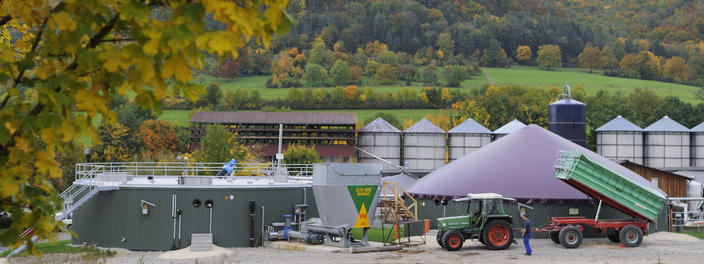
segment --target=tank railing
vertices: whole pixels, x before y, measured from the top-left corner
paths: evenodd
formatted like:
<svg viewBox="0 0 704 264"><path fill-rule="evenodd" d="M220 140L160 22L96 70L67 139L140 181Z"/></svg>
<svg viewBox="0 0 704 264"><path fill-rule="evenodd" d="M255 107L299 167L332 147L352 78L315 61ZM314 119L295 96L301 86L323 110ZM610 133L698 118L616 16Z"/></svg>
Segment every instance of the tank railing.
<svg viewBox="0 0 704 264"><path fill-rule="evenodd" d="M113 163L82 163L76 164L76 181L80 180L84 183L87 181L104 181L112 179L123 179L122 182L128 177L145 177L154 179L160 177L178 177L182 176L195 177L214 177L221 171L224 163L187 162L117 162ZM275 163L237 163L230 174L218 177L233 176L254 176L263 177L274 176L278 169ZM312 180L312 176L313 168L312 164L286 164L281 167L288 176L289 179L298 180ZM72 190L72 187L66 190Z"/></svg>

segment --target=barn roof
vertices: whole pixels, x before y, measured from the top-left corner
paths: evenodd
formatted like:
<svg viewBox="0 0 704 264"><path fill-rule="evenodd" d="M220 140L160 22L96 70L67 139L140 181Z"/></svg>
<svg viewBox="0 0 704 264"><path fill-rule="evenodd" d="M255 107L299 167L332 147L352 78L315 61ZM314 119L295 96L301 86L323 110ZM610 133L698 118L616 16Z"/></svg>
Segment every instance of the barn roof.
<svg viewBox="0 0 704 264"><path fill-rule="evenodd" d="M397 133L401 133L401 130L400 130L382 118L380 117L379 117L374 120L358 131L363 132L382 132Z"/></svg>
<svg viewBox="0 0 704 264"><path fill-rule="evenodd" d="M526 127L526 125L515 118L514 120L506 124L498 129L494 131L494 134L509 134L513 132L522 128Z"/></svg>
<svg viewBox="0 0 704 264"><path fill-rule="evenodd" d="M422 119L410 127L409 127L403 132L410 133L445 133L445 131L425 118Z"/></svg>
<svg viewBox="0 0 704 264"><path fill-rule="evenodd" d="M618 115L618 116L600 127L595 130L596 131L641 131L644 130L640 127L634 124L625 118L624 118L620 115Z"/></svg>
<svg viewBox="0 0 704 264"><path fill-rule="evenodd" d="M236 124L314 124L337 125L356 125L357 121L356 113L314 113L292 112L196 112L189 122L194 123Z"/></svg>
<svg viewBox="0 0 704 264"><path fill-rule="evenodd" d="M468 118L467 120L453 128L448 131L448 133L458 133L479 134L488 134L492 133L492 131L483 126L471 118Z"/></svg>
<svg viewBox="0 0 704 264"><path fill-rule="evenodd" d="M665 115L664 117L642 130L644 131L649 132L689 132L689 129L672 119Z"/></svg>
<svg viewBox="0 0 704 264"><path fill-rule="evenodd" d="M415 196L426 199L448 200L460 196L465 196L469 193L483 193L494 192L508 197L536 202L576 200L587 199L588 196L553 176L555 171L554 166L559 151L576 149L614 171L640 184L650 186L649 182L637 174L622 166L593 152L536 125L530 125L502 138L461 158L451 162L420 179L408 192Z"/></svg>

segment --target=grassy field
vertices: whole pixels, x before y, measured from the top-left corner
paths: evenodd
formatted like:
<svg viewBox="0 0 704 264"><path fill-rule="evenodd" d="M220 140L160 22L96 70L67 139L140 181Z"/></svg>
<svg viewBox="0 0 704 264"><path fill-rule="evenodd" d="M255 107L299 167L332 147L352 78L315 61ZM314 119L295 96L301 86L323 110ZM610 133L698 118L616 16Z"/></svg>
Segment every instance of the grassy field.
<svg viewBox="0 0 704 264"><path fill-rule="evenodd" d="M600 90L629 94L636 88L643 88L648 89L660 96L676 96L685 102L694 103L698 103L703 102L695 97L695 92L699 89L698 87L672 83L604 76L598 72L590 73L586 69L566 68L559 68L553 71L546 71L535 67L519 66L515 66L509 69L499 68L483 68L496 85L517 84L536 87L544 87L555 86L561 88L567 83L573 87L579 85L584 87L587 94L590 95L594 94Z"/></svg>
<svg viewBox="0 0 704 264"><path fill-rule="evenodd" d="M440 109L356 109L352 110L310 110L294 111L297 112L324 112L347 113L357 113L357 120L361 123L369 117L374 115L379 112L389 112L394 114L402 122L407 119L411 118L418 121L429 114L434 115L441 111ZM176 122L181 126L188 125L190 119L188 116L190 110L164 110L159 119L167 121L171 123Z"/></svg>
<svg viewBox="0 0 704 264"><path fill-rule="evenodd" d="M681 233L689 235L696 237L700 239L704 239L704 232L699 232L691 231L689 232L681 232Z"/></svg>
<svg viewBox="0 0 704 264"><path fill-rule="evenodd" d="M86 256L86 260L95 258L98 259L105 257L110 257L116 254L111 250L104 250L98 249L94 247L77 247L69 245L72 240L60 240L62 241L50 242L46 242L37 244L38 249L42 254L61 253L71 253L69 254L84 253L86 252L90 254ZM0 257L9 254L9 250L5 250L4 252L0 253ZM18 256L26 256L28 252L24 252L19 254Z"/></svg>
<svg viewBox="0 0 704 264"><path fill-rule="evenodd" d="M643 88L651 90L658 95L663 96L674 95L686 102L695 103L702 102L694 96L698 88L694 86L654 81L603 76L598 70L591 73L584 69L576 68L558 68L547 72L537 67L527 66L514 66L510 68L482 68L483 73L463 82L461 88L450 88L454 89L464 89L482 86L490 83L490 79L495 84L502 85L513 84L544 88L555 86L561 88L565 84L569 84L573 87L579 85L585 88L588 95L594 94L600 90L615 92L630 93L636 88ZM206 84L214 82L219 83L221 88L224 92L231 91L241 88L258 90L263 98L285 98L288 92L288 88L266 88L265 84L269 76L242 77L234 80L205 76L195 78L199 83ZM399 82L395 85L383 86L375 86L372 80L366 78L361 86L371 86L378 92L394 92L406 86ZM409 87L419 91L424 86L419 83L413 83ZM321 88L329 90L334 88Z"/></svg>
<svg viewBox="0 0 704 264"><path fill-rule="evenodd" d="M200 79L196 78L201 84L218 83L223 93L230 91L234 91L238 89L258 90L262 98L286 98L289 88L266 88L265 85L270 76L255 76L238 78L234 80L221 78L216 78L207 76ZM401 82L395 85L375 86L372 80L368 78L365 78L360 87L373 87L375 92L390 92L394 93L399 90L405 87L409 87L419 92L424 86L420 83L413 83L409 86L400 85ZM335 87L313 87L313 89L322 89L331 92ZM478 83L486 83L482 80L477 80ZM481 76L475 76L474 78L484 78ZM469 85L470 81L465 81ZM453 89L461 89L459 88L450 88ZM307 89L305 88L297 88L300 89Z"/></svg>

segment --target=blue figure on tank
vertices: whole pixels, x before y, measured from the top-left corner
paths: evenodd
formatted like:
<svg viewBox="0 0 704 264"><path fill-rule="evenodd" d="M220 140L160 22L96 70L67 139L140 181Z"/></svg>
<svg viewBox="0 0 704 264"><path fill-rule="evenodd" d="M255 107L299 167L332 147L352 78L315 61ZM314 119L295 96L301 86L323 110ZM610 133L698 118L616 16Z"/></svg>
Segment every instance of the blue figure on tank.
<svg viewBox="0 0 704 264"><path fill-rule="evenodd" d="M231 161L224 165L223 164L222 170L215 176L225 176L230 174L235 169L236 165L236 159L233 158Z"/></svg>

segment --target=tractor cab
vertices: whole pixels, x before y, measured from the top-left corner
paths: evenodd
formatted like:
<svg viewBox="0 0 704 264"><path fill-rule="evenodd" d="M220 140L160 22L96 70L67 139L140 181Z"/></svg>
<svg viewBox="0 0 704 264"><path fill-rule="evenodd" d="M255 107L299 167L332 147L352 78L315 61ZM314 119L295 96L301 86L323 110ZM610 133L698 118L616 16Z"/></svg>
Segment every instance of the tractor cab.
<svg viewBox="0 0 704 264"><path fill-rule="evenodd" d="M511 226L512 222L512 217L504 213L503 200L514 200L510 198L505 198L499 194L493 193L482 193L478 194L470 194L466 197L451 200L454 202L467 202L467 211L466 215L437 218L439 231L437 238L439 244L444 248L448 250L458 250L466 239L477 239L486 246L491 249L506 249L513 241L513 234Z"/></svg>

